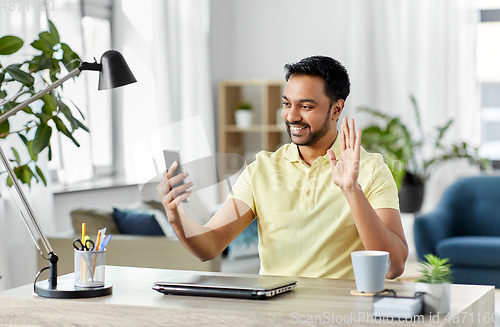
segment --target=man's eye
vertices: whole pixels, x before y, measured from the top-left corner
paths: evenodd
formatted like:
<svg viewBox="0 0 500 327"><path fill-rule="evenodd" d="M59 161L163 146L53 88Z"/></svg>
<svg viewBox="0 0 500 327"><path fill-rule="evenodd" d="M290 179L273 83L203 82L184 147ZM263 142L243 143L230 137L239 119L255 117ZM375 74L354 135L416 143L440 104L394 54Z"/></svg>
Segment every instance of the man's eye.
<svg viewBox="0 0 500 327"><path fill-rule="evenodd" d="M303 105L301 108L304 110L309 110L313 108L314 107L308 106Z"/></svg>
<svg viewBox="0 0 500 327"><path fill-rule="evenodd" d="M281 103L284 105L282 106L289 106L289 104L290 103L286 102Z"/></svg>

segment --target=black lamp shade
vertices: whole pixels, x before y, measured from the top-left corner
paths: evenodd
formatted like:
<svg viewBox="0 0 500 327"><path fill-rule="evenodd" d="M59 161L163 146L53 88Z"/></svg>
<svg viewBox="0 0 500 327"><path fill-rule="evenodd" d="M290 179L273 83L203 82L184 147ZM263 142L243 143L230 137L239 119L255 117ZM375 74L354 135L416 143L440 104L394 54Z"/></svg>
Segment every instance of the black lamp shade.
<svg viewBox="0 0 500 327"><path fill-rule="evenodd" d="M123 56L117 51L113 50L109 50L104 53L101 58L101 63L102 67L100 72L99 81L99 85L98 89L102 90L114 88L122 86L136 82L136 80L125 60Z"/></svg>

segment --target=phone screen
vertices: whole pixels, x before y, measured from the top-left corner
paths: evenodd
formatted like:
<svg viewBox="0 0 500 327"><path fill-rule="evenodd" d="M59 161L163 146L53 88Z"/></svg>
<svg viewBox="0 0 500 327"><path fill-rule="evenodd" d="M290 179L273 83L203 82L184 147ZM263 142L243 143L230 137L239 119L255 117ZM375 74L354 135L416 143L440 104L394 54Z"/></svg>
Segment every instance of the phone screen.
<svg viewBox="0 0 500 327"><path fill-rule="evenodd" d="M175 160L178 164L178 165L172 177L176 176L182 173L182 167L180 163L180 151L176 150L164 150L164 157L167 171ZM184 180L183 180L178 183L174 185L173 185L172 189L173 188L180 186L184 184ZM181 192L181 193L176 196L178 196L183 194L186 192ZM188 202L188 199L186 199L182 202Z"/></svg>

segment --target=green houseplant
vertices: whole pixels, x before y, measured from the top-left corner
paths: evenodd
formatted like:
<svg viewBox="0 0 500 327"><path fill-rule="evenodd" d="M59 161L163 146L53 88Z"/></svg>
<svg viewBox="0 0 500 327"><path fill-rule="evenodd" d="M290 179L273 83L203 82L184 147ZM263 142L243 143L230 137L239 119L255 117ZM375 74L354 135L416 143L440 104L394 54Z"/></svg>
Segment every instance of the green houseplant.
<svg viewBox="0 0 500 327"><path fill-rule="evenodd" d="M235 115L236 125L240 128L244 129L250 127L252 124L252 104L249 102L241 102L238 106L237 111L236 109Z"/></svg>
<svg viewBox="0 0 500 327"><path fill-rule="evenodd" d="M447 258L442 259L432 254L426 254L424 257L426 261L422 261L419 266L419 272L423 274L415 280L416 284L416 291L424 292L425 312L431 314L444 314L449 312L450 304L450 285L453 281L451 267Z"/></svg>
<svg viewBox="0 0 500 327"><path fill-rule="evenodd" d="M478 149L470 146L464 142L448 145L443 143L443 138L453 122L453 118L443 125L436 128L435 133L425 133L421 119L418 103L414 96L410 95L411 102L418 131L418 137L413 136L399 117L385 114L378 110L367 107L358 107L359 111L367 113L382 120L383 124L372 124L362 130L362 146L368 151L381 153L388 165L400 192L401 212L415 212L420 209L423 199L425 182L429 179L433 168L446 161L458 158L466 158L471 164L480 164L487 168L489 162L478 155Z"/></svg>
<svg viewBox="0 0 500 327"><path fill-rule="evenodd" d="M37 164L38 156L44 149L48 148L48 160L52 160L52 150L50 140L54 128L73 141L74 145L79 146L78 141L73 137L73 133L80 128L88 132L88 128L72 114L75 109L79 112L80 119L84 119L83 115L75 105L68 99L64 98L61 86L32 104L32 107L27 107L22 110L26 123L20 128L13 129L8 120L0 124L0 139L7 139L14 136L20 138L24 147L24 152L11 146L12 159L9 159L16 176L21 182L30 186L33 179L41 181L46 185L46 179L42 170ZM31 47L39 53L32 58L25 61L4 66L0 63L0 107L1 113L7 112L48 84L57 81L59 75L79 66L79 56L65 43L61 42L58 31L53 23L49 21L49 30L40 33L39 38L31 43ZM0 58L3 62L3 56L10 56L15 54L23 47L24 41L18 37L11 35L0 37ZM12 182L8 176L7 182L10 187ZM39 106L35 106L38 102ZM21 110L17 115L21 114Z"/></svg>
<svg viewBox="0 0 500 327"><path fill-rule="evenodd" d="M241 102L238 106L238 110L252 110L252 104L249 102Z"/></svg>

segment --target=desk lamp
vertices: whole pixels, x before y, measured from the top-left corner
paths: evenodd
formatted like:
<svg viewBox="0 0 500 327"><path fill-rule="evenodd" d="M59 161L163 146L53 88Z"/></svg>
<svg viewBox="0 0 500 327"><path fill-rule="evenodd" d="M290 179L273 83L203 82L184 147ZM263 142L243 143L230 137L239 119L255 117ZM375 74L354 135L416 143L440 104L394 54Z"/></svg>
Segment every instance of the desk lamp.
<svg viewBox="0 0 500 327"><path fill-rule="evenodd" d="M45 258L24 215L23 216L26 225L38 249L44 258L49 260L49 280L37 282L38 274L34 284L34 290L36 294L46 297L59 298L87 298L108 295L112 293L112 284L107 281L103 287L87 288L75 287L73 280L61 280L58 284L57 275L57 265L58 257L54 252L47 238L43 232L25 195L3 151L0 146L0 158L9 175L33 226L38 234L43 245L49 256ZM118 51L111 50L104 53L101 58L101 63L96 62L92 63L83 62L76 68L60 79L45 88L7 112L0 116L0 123L1 123L27 106L58 87L70 78L74 77L84 70L100 71L98 89L102 90L114 88L137 82L123 57ZM39 273L46 269L45 267Z"/></svg>

